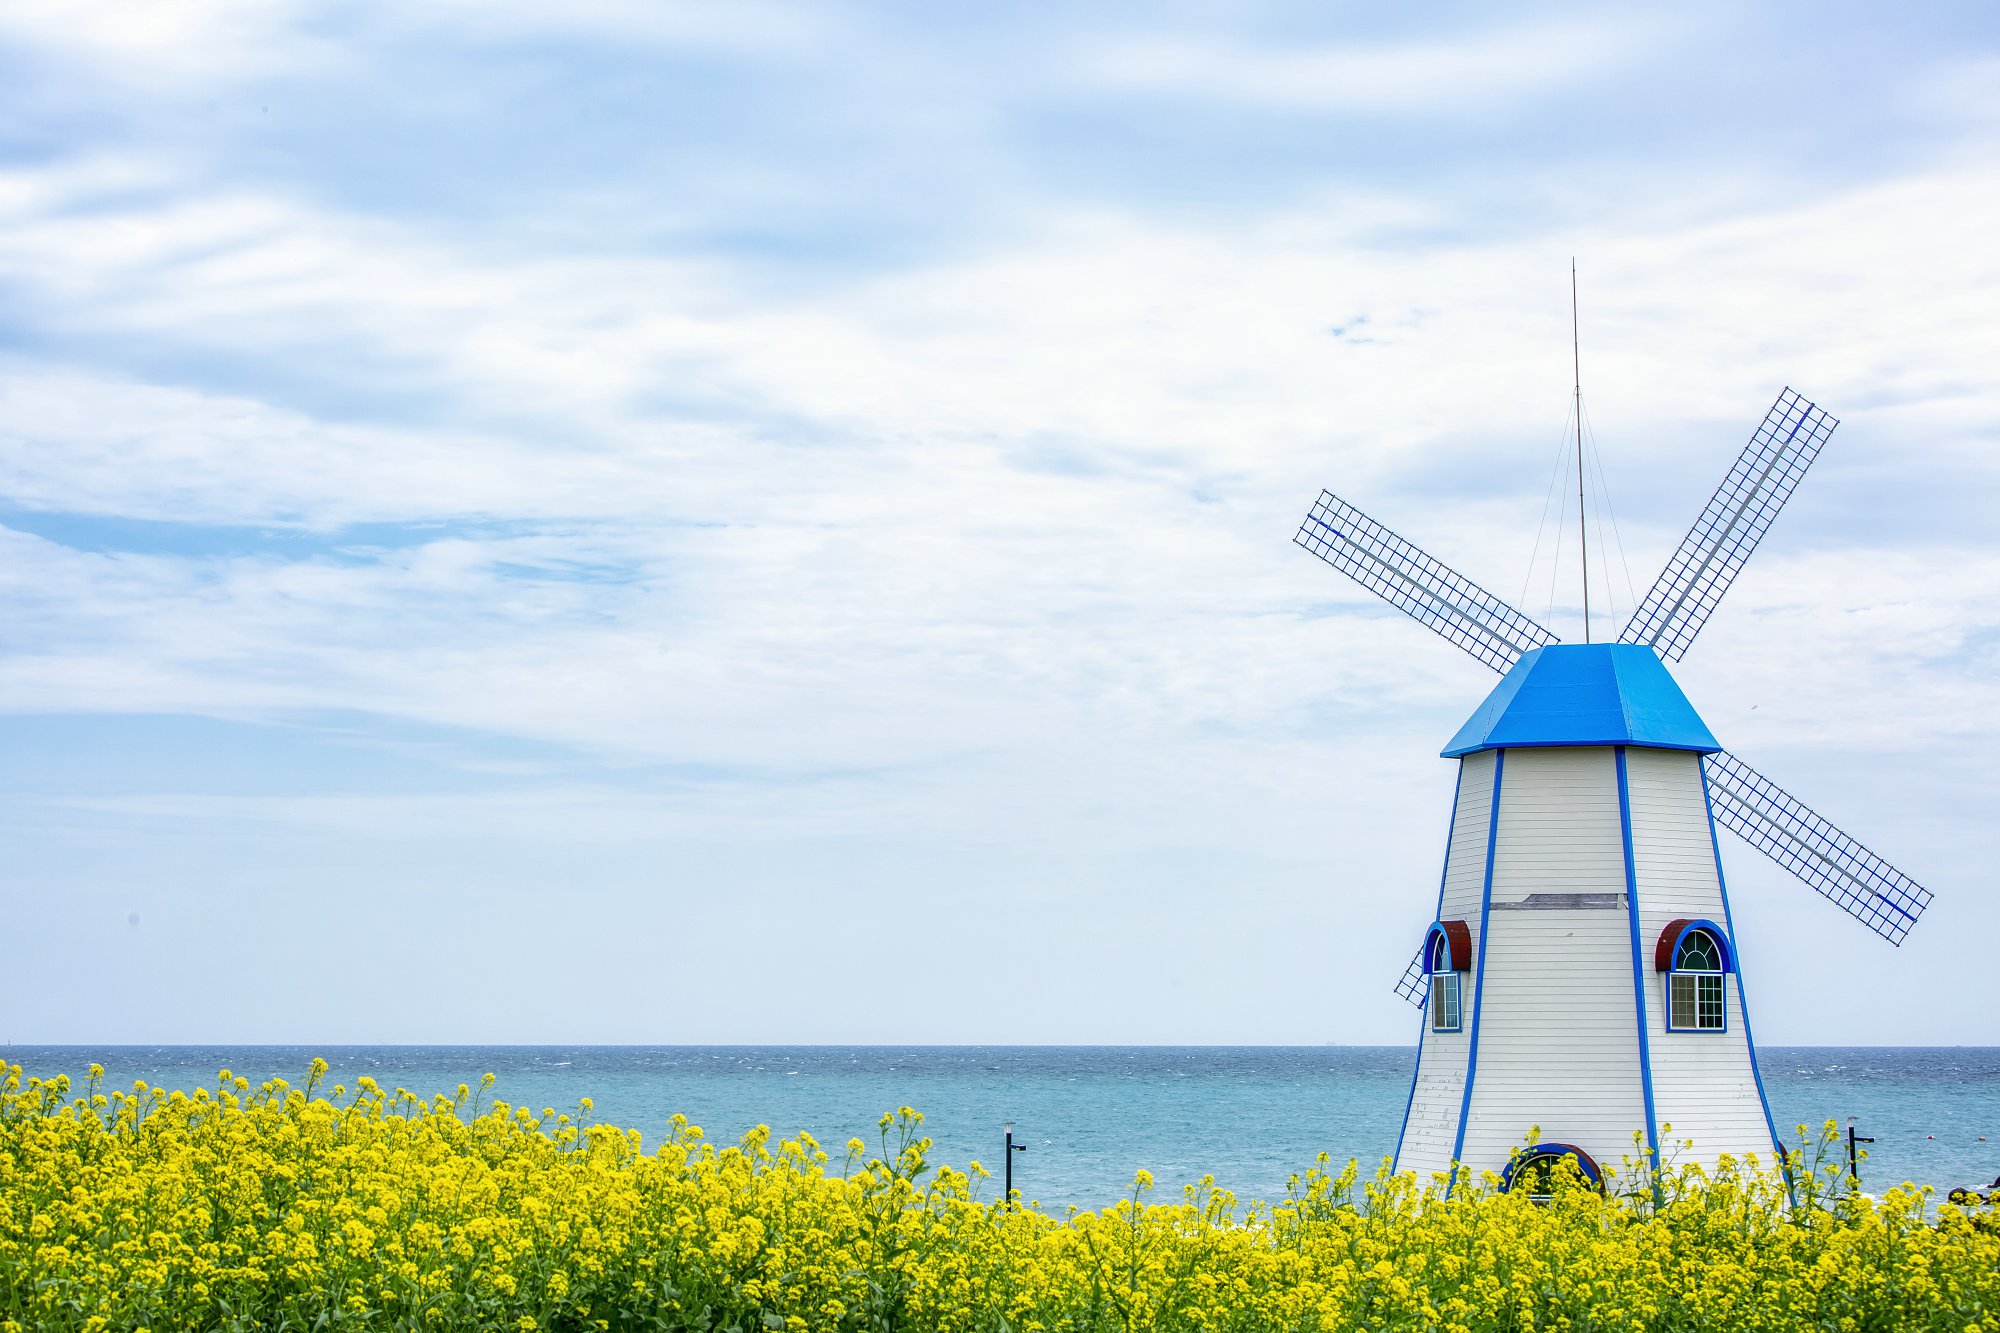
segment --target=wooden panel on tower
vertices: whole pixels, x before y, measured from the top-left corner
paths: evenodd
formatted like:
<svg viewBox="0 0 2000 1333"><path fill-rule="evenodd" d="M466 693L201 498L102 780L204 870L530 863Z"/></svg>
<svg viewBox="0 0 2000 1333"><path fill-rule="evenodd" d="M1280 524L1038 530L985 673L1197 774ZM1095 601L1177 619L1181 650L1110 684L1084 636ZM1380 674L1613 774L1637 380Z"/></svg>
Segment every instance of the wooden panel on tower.
<svg viewBox="0 0 2000 1333"><path fill-rule="evenodd" d="M1477 1049L1461 1157L1475 1171L1500 1170L1534 1126L1542 1137L1605 1151L1610 1166L1645 1122L1625 886L1624 846L1614 750L1599 746L1507 749L1505 755L1484 965L1474 1018Z"/></svg>

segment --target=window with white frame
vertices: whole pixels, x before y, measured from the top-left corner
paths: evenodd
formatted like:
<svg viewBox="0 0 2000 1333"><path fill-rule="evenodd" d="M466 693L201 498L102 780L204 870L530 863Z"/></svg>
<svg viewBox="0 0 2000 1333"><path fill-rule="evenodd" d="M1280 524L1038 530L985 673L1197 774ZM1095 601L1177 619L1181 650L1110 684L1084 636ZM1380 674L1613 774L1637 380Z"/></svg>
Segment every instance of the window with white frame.
<svg viewBox="0 0 2000 1333"><path fill-rule="evenodd" d="M1443 931L1436 931L1431 938L1431 956L1429 960L1431 1024L1432 1030L1442 1032L1462 1030L1462 1010L1461 973L1454 969L1449 938Z"/></svg>
<svg viewBox="0 0 2000 1333"><path fill-rule="evenodd" d="M1688 929L1675 946L1671 969L1667 974L1668 1027L1675 1031L1720 1030L1725 1028L1724 954L1721 945L1707 929Z"/></svg>

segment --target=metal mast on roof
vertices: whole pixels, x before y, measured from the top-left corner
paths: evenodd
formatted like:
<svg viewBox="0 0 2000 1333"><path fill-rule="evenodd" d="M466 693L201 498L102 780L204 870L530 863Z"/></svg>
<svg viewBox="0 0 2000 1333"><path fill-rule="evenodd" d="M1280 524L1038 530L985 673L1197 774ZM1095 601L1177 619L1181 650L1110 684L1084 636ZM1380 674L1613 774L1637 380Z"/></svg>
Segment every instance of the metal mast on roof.
<svg viewBox="0 0 2000 1333"><path fill-rule="evenodd" d="M1590 605L1589 600L1587 527L1584 494L1584 456L1583 447L1580 386L1580 340L1578 332L1576 262L1572 258L1572 315L1573 337L1574 407L1576 427L1576 447L1579 514L1580 551L1582 567L1584 632L1584 644L1590 644Z"/></svg>

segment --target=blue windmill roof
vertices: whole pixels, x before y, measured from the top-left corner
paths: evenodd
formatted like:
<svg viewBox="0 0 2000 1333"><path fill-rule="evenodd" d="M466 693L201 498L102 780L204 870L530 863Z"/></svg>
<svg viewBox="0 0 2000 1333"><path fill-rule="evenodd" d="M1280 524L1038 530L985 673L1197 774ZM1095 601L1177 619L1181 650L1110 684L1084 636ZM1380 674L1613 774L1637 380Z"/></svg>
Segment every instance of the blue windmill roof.
<svg viewBox="0 0 2000 1333"><path fill-rule="evenodd" d="M1525 653L1448 744L1442 755L1453 758L1484 749L1530 746L1627 745L1711 752L1721 748L1650 646L1625 644L1551 645Z"/></svg>

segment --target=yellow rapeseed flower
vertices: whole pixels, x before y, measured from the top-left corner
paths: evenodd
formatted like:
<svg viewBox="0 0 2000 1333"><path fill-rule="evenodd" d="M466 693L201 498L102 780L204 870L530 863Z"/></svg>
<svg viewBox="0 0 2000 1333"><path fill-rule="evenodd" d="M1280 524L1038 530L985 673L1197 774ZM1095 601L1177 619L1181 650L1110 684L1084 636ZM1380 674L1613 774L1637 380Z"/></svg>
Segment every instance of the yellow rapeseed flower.
<svg viewBox="0 0 2000 1333"><path fill-rule="evenodd" d="M1430 1182L1320 1163L1295 1177L1283 1200L1246 1207L1205 1178L1165 1205L1144 1201L1154 1177L1138 1171L1131 1196L1108 1209L1057 1217L973 1197L984 1168L934 1167L913 1107L883 1116L877 1152L853 1138L839 1166L809 1136L775 1142L762 1125L733 1145L715 1146L681 1116L650 1150L634 1132L481 1101L496 1080L429 1099L362 1078L321 1095L325 1064L315 1060L302 1089L275 1079L255 1089L226 1069L213 1090L101 1092L98 1068L77 1096L66 1077L24 1078L18 1065L0 1069L0 1333L334 1325L358 1329L608 1329L635 1326L831 1329L1042 1330L1628 1327L2000 1328L2000 1222L1991 1208L1935 1207L1927 1191L1890 1190L1878 1201L1822 1185L1819 1162L1791 1162L1792 1180L1750 1161L1651 1176L1642 1162L1601 1194L1572 1178L1545 1207L1465 1177L1448 1199Z"/></svg>

